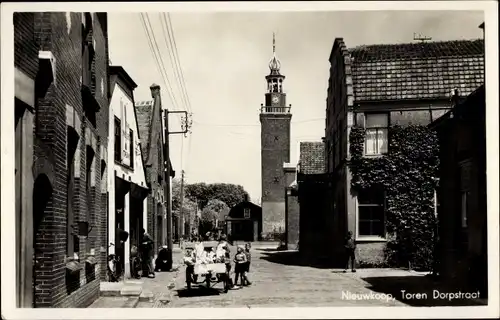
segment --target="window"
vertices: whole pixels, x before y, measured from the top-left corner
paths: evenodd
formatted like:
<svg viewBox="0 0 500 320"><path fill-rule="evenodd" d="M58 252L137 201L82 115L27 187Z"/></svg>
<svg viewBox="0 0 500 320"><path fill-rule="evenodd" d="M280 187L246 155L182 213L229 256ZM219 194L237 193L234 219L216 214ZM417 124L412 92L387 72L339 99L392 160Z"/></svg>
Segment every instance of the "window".
<svg viewBox="0 0 500 320"><path fill-rule="evenodd" d="M388 149L388 130L389 118L388 114L366 114L365 117L366 118L365 125L366 132L365 145L365 155L381 155L387 153Z"/></svg>
<svg viewBox="0 0 500 320"><path fill-rule="evenodd" d="M385 237L385 221L384 198L384 193L377 190L369 189L360 191L357 198L358 202L358 236L366 236Z"/></svg>
<svg viewBox="0 0 500 320"><path fill-rule="evenodd" d="M249 219L250 217L250 208L244 208L244 217L245 219Z"/></svg>
<svg viewBox="0 0 500 320"><path fill-rule="evenodd" d="M439 195L438 190L435 190L434 193L434 213L437 218L440 211L440 199Z"/></svg>
<svg viewBox="0 0 500 320"><path fill-rule="evenodd" d="M115 119L114 128L115 134L114 151L115 157L115 161L121 162L122 158L121 157L121 122L116 116Z"/></svg>
<svg viewBox="0 0 500 320"><path fill-rule="evenodd" d="M133 168L134 168L134 155L135 151L133 135L133 131L131 128L129 131L130 155L130 167Z"/></svg>
<svg viewBox="0 0 500 320"><path fill-rule="evenodd" d="M76 151L78 147L79 138L77 132L72 128L68 126L67 135L68 136L67 143L67 205L67 230L66 253L69 258L76 258L79 251L79 239L76 233L78 231L73 228L74 224L74 205L73 201L74 193L75 165L75 161L79 161L79 158L75 158Z"/></svg>
<svg viewBox="0 0 500 320"><path fill-rule="evenodd" d="M95 153L91 146L87 146L86 155L86 184L87 204L88 208L87 213L87 222L91 222L90 215L93 210L92 209L92 201L93 199L91 189L93 184L92 182L94 178L94 172L93 167L94 157Z"/></svg>

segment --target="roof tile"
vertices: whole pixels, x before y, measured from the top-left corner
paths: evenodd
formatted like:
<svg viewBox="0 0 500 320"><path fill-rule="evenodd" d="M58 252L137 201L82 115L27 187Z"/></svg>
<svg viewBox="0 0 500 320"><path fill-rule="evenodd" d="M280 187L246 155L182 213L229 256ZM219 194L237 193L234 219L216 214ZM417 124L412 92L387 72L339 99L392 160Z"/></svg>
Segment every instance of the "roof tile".
<svg viewBox="0 0 500 320"><path fill-rule="evenodd" d="M151 124L151 120L153 111L153 101L138 101L134 103L137 115L137 120L139 128L139 138L141 141L141 145L142 151L146 159L149 152L149 148L148 147L150 143L149 139L150 139L149 133Z"/></svg>
<svg viewBox="0 0 500 320"><path fill-rule="evenodd" d="M448 98L452 89L459 88L461 95L466 96L484 83L484 40L460 40L456 41L362 46L350 50L354 91L356 101L392 100L407 99L429 99Z"/></svg>

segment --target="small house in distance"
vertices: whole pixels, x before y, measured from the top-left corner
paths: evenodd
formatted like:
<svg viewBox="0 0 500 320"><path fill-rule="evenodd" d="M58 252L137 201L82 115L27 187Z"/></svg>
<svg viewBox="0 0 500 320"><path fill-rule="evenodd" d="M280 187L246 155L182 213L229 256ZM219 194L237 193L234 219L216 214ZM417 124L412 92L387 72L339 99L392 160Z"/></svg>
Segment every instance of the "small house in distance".
<svg viewBox="0 0 500 320"><path fill-rule="evenodd" d="M226 232L230 241L257 241L261 240L262 226L262 208L259 206L249 201L243 201L231 208L226 218Z"/></svg>

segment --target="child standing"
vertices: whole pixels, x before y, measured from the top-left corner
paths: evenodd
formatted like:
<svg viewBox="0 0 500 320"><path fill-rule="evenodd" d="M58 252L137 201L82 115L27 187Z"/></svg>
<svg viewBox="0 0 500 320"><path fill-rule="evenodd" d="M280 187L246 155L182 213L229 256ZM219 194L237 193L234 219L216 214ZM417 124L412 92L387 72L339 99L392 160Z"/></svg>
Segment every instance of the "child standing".
<svg viewBox="0 0 500 320"><path fill-rule="evenodd" d="M235 276L234 285L236 288L238 281L239 278L243 286L243 276L245 263L247 262L247 258L245 253L244 252L244 247L242 246L238 246L237 251L237 252L234 258L235 266Z"/></svg>
<svg viewBox="0 0 500 320"><path fill-rule="evenodd" d="M243 279L242 284L246 286L252 285L248 278L248 276L251 260L251 252L250 254L251 245L250 243L246 243L245 246L245 250L244 252L246 256L247 261L244 265L243 275Z"/></svg>
<svg viewBox="0 0 500 320"><path fill-rule="evenodd" d="M355 253L356 245L355 241L352 237L352 231L348 231L345 243L345 250L346 264L345 266L344 273L346 272L349 266L349 261L351 261L351 268L352 272L356 272L355 267Z"/></svg>

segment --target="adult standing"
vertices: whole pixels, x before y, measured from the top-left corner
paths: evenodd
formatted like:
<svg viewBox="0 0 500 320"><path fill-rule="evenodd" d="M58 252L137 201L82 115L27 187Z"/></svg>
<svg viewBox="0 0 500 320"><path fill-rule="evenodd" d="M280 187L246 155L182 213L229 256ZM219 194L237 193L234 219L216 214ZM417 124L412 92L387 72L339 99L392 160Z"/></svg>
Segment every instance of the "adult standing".
<svg viewBox="0 0 500 320"><path fill-rule="evenodd" d="M155 276L153 262L153 251L154 241L152 237L147 233L146 232L144 228L143 227L141 234L141 253L143 261L148 271L148 277L150 278L154 278Z"/></svg>

